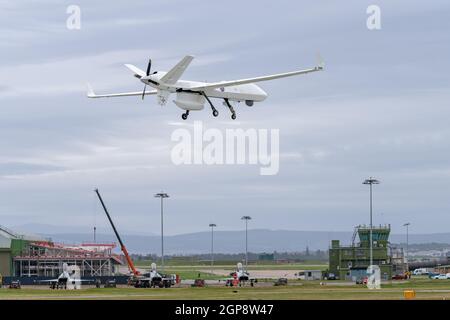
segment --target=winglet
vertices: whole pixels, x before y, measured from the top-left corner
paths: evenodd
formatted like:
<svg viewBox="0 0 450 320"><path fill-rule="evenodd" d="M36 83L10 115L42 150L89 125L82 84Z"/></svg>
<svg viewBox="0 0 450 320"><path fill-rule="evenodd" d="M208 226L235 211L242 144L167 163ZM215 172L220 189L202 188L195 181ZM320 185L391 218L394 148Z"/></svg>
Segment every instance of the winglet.
<svg viewBox="0 0 450 320"><path fill-rule="evenodd" d="M319 70L323 70L325 66L325 63L323 59L320 54L321 53L317 53L317 69Z"/></svg>
<svg viewBox="0 0 450 320"><path fill-rule="evenodd" d="M87 88L87 97L90 98L95 98L96 96L96 95L92 87L89 83L86 84Z"/></svg>

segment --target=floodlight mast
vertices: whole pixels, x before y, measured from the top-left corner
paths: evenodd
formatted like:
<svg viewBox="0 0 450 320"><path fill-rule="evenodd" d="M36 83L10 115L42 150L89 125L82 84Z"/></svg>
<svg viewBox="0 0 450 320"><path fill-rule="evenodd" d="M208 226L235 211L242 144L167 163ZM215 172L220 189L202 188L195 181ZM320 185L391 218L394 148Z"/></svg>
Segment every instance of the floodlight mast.
<svg viewBox="0 0 450 320"><path fill-rule="evenodd" d="M370 265L373 265L373 237L372 233L373 225L373 221L372 217L373 213L373 207L372 202L373 204L372 189L372 185L374 184L378 184L381 182L380 181L372 177L369 178L363 181L363 184L371 186L370 187L370 228L369 232L370 250Z"/></svg>
<svg viewBox="0 0 450 320"><path fill-rule="evenodd" d="M408 222L403 225L405 228L406 226L406 252L405 254L407 264L408 262L409 246L409 227L411 223Z"/></svg>
<svg viewBox="0 0 450 320"><path fill-rule="evenodd" d="M245 258L245 263L246 271L248 268L248 221L252 219L250 216L244 216L240 219L245 221L245 251L246 249Z"/></svg>
<svg viewBox="0 0 450 320"><path fill-rule="evenodd" d="M217 227L217 225L213 223L212 223L208 225L211 229L211 274L213 274L214 254L214 227Z"/></svg>
<svg viewBox="0 0 450 320"><path fill-rule="evenodd" d="M161 222L161 270L164 271L164 231L163 212L163 199L165 198L169 198L169 196L167 193L161 192L154 195L155 196L153 197L160 198L160 202Z"/></svg>

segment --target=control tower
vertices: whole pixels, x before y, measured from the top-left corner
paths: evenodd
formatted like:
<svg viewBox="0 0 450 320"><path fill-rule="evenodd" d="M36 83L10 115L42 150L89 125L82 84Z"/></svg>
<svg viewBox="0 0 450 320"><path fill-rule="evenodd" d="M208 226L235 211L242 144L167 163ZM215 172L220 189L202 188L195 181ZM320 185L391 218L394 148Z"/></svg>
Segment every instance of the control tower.
<svg viewBox="0 0 450 320"><path fill-rule="evenodd" d="M370 263L370 227L365 225L360 225L355 228L352 239L351 245L347 246L341 246L339 240L332 240L329 252L329 272L333 273L343 280L353 280L362 278L367 275L367 269ZM402 273L403 265L399 265L398 261L404 262L403 251L398 249L392 249L389 241L389 237L391 229L389 225L372 226L373 258L373 264L379 266L381 270L381 276L383 280L390 280L393 274ZM395 251L395 262L392 254L393 250ZM402 259L397 259L400 253Z"/></svg>

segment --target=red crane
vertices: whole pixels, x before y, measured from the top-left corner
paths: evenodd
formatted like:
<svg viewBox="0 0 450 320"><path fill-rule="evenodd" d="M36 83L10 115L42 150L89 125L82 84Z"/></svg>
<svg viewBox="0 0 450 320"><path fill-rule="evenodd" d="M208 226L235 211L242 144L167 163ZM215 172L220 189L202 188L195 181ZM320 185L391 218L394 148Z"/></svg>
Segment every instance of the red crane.
<svg viewBox="0 0 450 320"><path fill-rule="evenodd" d="M128 265L132 272L135 277L136 277L140 276L140 272L136 270L136 269L131 259L125 246L122 241L116 228L103 201L98 189L93 190L95 191L107 216L108 219L119 242L122 251L127 261Z"/></svg>

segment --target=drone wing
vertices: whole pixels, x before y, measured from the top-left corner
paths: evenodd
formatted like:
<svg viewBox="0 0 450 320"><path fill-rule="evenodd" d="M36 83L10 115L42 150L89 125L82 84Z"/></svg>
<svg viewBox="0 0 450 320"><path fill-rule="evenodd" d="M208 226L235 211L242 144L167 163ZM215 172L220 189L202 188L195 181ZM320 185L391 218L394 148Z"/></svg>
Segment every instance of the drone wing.
<svg viewBox="0 0 450 320"><path fill-rule="evenodd" d="M90 98L96 98L115 97L134 96L142 96L143 92L142 91L128 92L119 93L103 94L98 95L96 94L95 93L90 85L91 84L87 84L88 91L87 92L87 97ZM145 90L145 95L154 95L158 93L158 91L156 90L147 90L146 92Z"/></svg>
<svg viewBox="0 0 450 320"><path fill-rule="evenodd" d="M324 69L324 63L320 56L318 56L318 62L317 66L312 68L283 73L257 77L237 80L217 82L215 83L206 84L198 86L188 88L193 91L202 91L206 89L213 89L239 85L259 82L271 80L299 75L320 71Z"/></svg>

